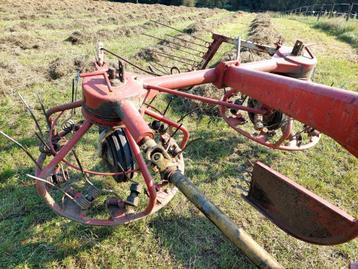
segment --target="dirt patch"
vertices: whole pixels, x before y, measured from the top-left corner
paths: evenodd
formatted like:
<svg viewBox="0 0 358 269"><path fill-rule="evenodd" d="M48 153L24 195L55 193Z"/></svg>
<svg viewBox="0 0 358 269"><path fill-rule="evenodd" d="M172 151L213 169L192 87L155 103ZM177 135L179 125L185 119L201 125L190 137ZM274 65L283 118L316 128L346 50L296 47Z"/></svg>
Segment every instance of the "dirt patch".
<svg viewBox="0 0 358 269"><path fill-rule="evenodd" d="M4 37L0 38L0 49L4 50L10 48L19 48L23 50L34 49L39 49L41 45L40 45L43 41L43 39L37 38L34 37L27 34L21 34L13 34L7 35Z"/></svg>
<svg viewBox="0 0 358 269"><path fill-rule="evenodd" d="M69 42L73 45L76 45L83 44L91 40L91 37L86 33L85 33L78 31L74 31L69 37L64 40L65 41Z"/></svg>
<svg viewBox="0 0 358 269"><path fill-rule="evenodd" d="M94 67L93 63L89 58L88 56L78 56L72 59L73 60L66 58L57 58L51 62L50 63L48 67L48 79L53 80L57 80L63 77L70 76L68 75L73 74L77 71L84 72L89 72L94 71Z"/></svg>

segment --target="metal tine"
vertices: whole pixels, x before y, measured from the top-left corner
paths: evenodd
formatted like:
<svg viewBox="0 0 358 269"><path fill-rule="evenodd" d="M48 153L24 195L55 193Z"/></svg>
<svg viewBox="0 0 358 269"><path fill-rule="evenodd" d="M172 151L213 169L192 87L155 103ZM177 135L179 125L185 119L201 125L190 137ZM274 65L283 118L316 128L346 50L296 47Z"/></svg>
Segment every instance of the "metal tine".
<svg viewBox="0 0 358 269"><path fill-rule="evenodd" d="M170 136L166 142L165 141L165 145L166 147L169 143L171 138L174 137L174 136L183 125L183 123L181 123Z"/></svg>
<svg viewBox="0 0 358 269"><path fill-rule="evenodd" d="M35 164L39 169L43 169L42 168L36 160L26 148L20 143L13 138L6 134L2 131L0 129L0 134L3 135L3 136L11 141L21 148L26 154Z"/></svg>
<svg viewBox="0 0 358 269"><path fill-rule="evenodd" d="M155 63L155 64L160 66L164 69L163 70L167 69L171 69L173 67L164 65L162 63L158 62L152 62L152 64Z"/></svg>
<svg viewBox="0 0 358 269"><path fill-rule="evenodd" d="M194 112L200 109L198 108L200 107L196 108L192 110L185 114L177 121L178 123L181 122L188 116Z"/></svg>
<svg viewBox="0 0 358 269"><path fill-rule="evenodd" d="M167 34L165 35L171 38L176 39L181 41L186 42L190 44L191 44L202 47L207 48L207 46L194 42L186 40L185 39L174 36ZM206 53L202 51L200 51L203 53Z"/></svg>
<svg viewBox="0 0 358 269"><path fill-rule="evenodd" d="M35 93L36 96L40 104L42 112L43 112L45 119L49 129L51 128L51 124L48 119L47 116L45 107L39 95L37 94L39 93Z"/></svg>
<svg viewBox="0 0 358 269"><path fill-rule="evenodd" d="M160 68L154 67L153 63L152 65L151 63L148 67L151 72L155 73L155 70L159 72L164 75L168 75L170 73L163 72L165 71L158 69Z"/></svg>
<svg viewBox="0 0 358 269"><path fill-rule="evenodd" d="M35 116L31 109L22 96L18 91L17 93L19 96L21 100L26 107L35 123L35 124L41 135L42 136L44 136L38 121Z"/></svg>
<svg viewBox="0 0 358 269"><path fill-rule="evenodd" d="M172 67L164 65L158 62L151 62L152 67L153 65L160 66L163 71L167 74L170 74L170 69L172 68ZM168 69L169 71L167 71Z"/></svg>
<svg viewBox="0 0 358 269"><path fill-rule="evenodd" d="M86 182L93 186L95 185L89 180L87 175L84 171L83 167L74 149L73 148L72 153L74 156L77 163L84 178Z"/></svg>
<svg viewBox="0 0 358 269"><path fill-rule="evenodd" d="M204 52L203 51L192 48L190 48L186 46L176 43L176 42L161 38L154 36L144 33L142 33L142 35L152 38L156 39L160 41L165 41L163 42L171 43L177 46L187 49L201 53L206 53Z"/></svg>
<svg viewBox="0 0 358 269"><path fill-rule="evenodd" d="M35 134L36 136L40 141L47 149L47 151L48 149L50 153L53 154L52 149L50 147L43 139L36 131Z"/></svg>
<svg viewBox="0 0 358 269"><path fill-rule="evenodd" d="M191 55L195 57L197 57L201 59L201 57L199 53L193 53L183 50L181 50L178 48L170 46L167 44L161 44L161 46L163 46L179 51L185 53L189 55ZM186 48L191 50L191 48L186 47ZM177 43L176 45L178 45Z"/></svg>
<svg viewBox="0 0 358 269"><path fill-rule="evenodd" d="M162 114L164 117L167 112L171 104L174 99L174 98L175 97L171 96L169 101L168 102L168 103Z"/></svg>
<svg viewBox="0 0 358 269"><path fill-rule="evenodd" d="M176 56L171 54L166 53L154 50L152 51L160 55L162 55L168 58L170 57L182 60L186 60L181 62L184 62L182 63L190 64L194 63L194 64L198 63L196 61L188 58ZM188 62L185 62L186 61Z"/></svg>
<svg viewBox="0 0 358 269"><path fill-rule="evenodd" d="M210 42L198 37L194 36L191 35L181 30L177 29L173 27L159 22L154 20L149 20L151 21L158 24L174 30L181 33L188 35L193 38L204 42L206 43L210 43Z"/></svg>
<svg viewBox="0 0 358 269"><path fill-rule="evenodd" d="M102 50L114 56L130 65L138 69L139 70L151 75L156 75L158 74L154 74L147 70L143 68L142 68L135 64L125 58L122 57L115 53L104 48L102 48Z"/></svg>
<svg viewBox="0 0 358 269"><path fill-rule="evenodd" d="M202 137L198 137L198 138L192 140L187 143L185 147L178 152L178 153L173 156L173 158L177 157L178 155L182 153L191 145L195 142L203 139Z"/></svg>
<svg viewBox="0 0 358 269"><path fill-rule="evenodd" d="M51 186L56 188L57 189L69 198L79 206L82 208L82 207L70 194L63 190L59 187L51 182L42 178L32 175L28 174L27 174L25 175L28 176L28 177L45 183Z"/></svg>

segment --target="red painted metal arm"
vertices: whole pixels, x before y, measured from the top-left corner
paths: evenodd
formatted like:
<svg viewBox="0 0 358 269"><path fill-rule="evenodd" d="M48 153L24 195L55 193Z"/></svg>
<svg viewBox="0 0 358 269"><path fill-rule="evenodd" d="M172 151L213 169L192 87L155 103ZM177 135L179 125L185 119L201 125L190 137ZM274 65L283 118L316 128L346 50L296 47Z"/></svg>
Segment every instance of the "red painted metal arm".
<svg viewBox="0 0 358 269"><path fill-rule="evenodd" d="M326 134L334 139L354 155L358 158L358 94L354 92L326 86L310 82L301 81L299 80L268 73L259 72L238 67L230 66L226 71L223 80L223 85L234 88L243 93L248 95L273 108L279 110L296 119Z"/></svg>
<svg viewBox="0 0 358 269"><path fill-rule="evenodd" d="M277 75L264 72L290 73L305 68L305 66L300 65L291 60L280 58L274 59L258 62L254 64L244 64L239 67L237 62L223 63L212 69L161 77L145 79L144 82L147 85L155 85L172 89L185 87L207 83L214 83L219 88L226 87L230 87L235 89L258 100L271 108L279 110L296 119L322 132L331 137L339 143L358 158L358 94L354 92L330 87L314 83Z"/></svg>

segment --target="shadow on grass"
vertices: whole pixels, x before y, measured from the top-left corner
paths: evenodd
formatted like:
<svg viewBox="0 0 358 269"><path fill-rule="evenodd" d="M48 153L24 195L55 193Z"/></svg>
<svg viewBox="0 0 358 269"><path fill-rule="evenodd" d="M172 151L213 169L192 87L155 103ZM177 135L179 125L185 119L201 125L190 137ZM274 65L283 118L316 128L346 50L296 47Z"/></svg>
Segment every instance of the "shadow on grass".
<svg viewBox="0 0 358 269"><path fill-rule="evenodd" d="M33 168L22 168L15 171L6 171L1 173L1 183L5 183L0 189L0 197L2 197L2 202L0 206L0 268L9 268L24 265L34 268L44 268L48 262L57 261L61 262L66 257L91 248L96 244L106 239L114 230L109 228L83 226L74 222L69 221L56 215L45 203L42 198L37 195L35 188L30 180L13 180L13 176L17 173L21 179L28 173L33 173Z"/></svg>
<svg viewBox="0 0 358 269"><path fill-rule="evenodd" d="M207 218L195 216L191 217L181 217L176 215L164 216L160 216L149 223L162 247L168 249L171 255L182 264L184 268L256 268L248 259L245 255L241 252L229 241L222 234Z"/></svg>

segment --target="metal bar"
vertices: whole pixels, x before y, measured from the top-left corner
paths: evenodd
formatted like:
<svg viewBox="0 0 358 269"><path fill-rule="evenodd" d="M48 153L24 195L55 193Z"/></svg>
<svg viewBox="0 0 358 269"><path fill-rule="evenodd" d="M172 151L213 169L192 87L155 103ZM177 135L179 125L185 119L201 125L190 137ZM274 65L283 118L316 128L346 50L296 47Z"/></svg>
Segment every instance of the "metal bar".
<svg viewBox="0 0 358 269"><path fill-rule="evenodd" d="M158 24L174 30L181 33L185 34L193 38L201 41L206 43L210 43L209 42L201 38L194 36L191 35L183 31L170 26L159 22L154 20L149 20Z"/></svg>
<svg viewBox="0 0 358 269"><path fill-rule="evenodd" d="M42 169L41 173L37 176L41 178L46 178L52 170L57 164L63 160L68 153L77 143L81 138L89 129L92 125L91 121L86 120L82 125L78 131L73 135L72 139L67 142L54 157L47 166L43 169Z"/></svg>
<svg viewBox="0 0 358 269"><path fill-rule="evenodd" d="M0 134L3 135L3 136L11 141L21 148L26 154L35 164L38 168L42 168L41 167L34 157L31 154L24 146L13 138L9 136L2 131L0 129Z"/></svg>
<svg viewBox="0 0 358 269"><path fill-rule="evenodd" d="M164 39L154 36L144 33L141 34L143 35L154 39L158 39L157 40L170 43L180 47L201 53L206 53L204 52L203 51L191 48L188 48L188 47L177 43L169 40Z"/></svg>
<svg viewBox="0 0 358 269"><path fill-rule="evenodd" d="M228 66L223 79L225 86L237 89L242 93L248 95L269 106L281 111L297 120L302 122L330 136L354 155L358 157L358 124L356 124L358 116L358 93L349 91L291 78L232 66ZM288 95L290 98L290 102L283 101ZM281 70L284 71L284 65Z"/></svg>
<svg viewBox="0 0 358 269"><path fill-rule="evenodd" d="M200 96L179 91L157 86L151 85L144 85L144 89L145 88L149 90L156 90L160 92L163 92L190 99L198 100L199 101L210 104L215 105L223 106L234 109L246 111L259 114L264 114L267 112L264 110L256 109L231 103L202 96Z"/></svg>
<svg viewBox="0 0 358 269"><path fill-rule="evenodd" d="M43 103L41 99L37 93L35 93L36 96L40 104L42 112L43 112L46 122L48 126L49 129L51 126L51 124L46 114L46 110Z"/></svg>
<svg viewBox="0 0 358 269"><path fill-rule="evenodd" d="M142 68L131 62L125 58L122 57L104 48L100 49L112 55L125 62L141 71L146 73L149 74L154 75L158 75Z"/></svg>
<svg viewBox="0 0 358 269"><path fill-rule="evenodd" d="M167 34L165 35L168 36L170 38L171 38L185 42L191 44L195 45L200 47L207 48L207 46L201 44L186 40L182 38L176 37L178 36L174 36Z"/></svg>
<svg viewBox="0 0 358 269"><path fill-rule="evenodd" d="M247 233L243 229L238 227L235 223L218 208L204 196L194 184L178 170L169 175L169 181L175 185L210 221L233 243L254 263L260 268L284 268Z"/></svg>
<svg viewBox="0 0 358 269"><path fill-rule="evenodd" d="M147 165L142 156L139 148L136 142L134 137L132 136L130 130L124 127L124 131L130 145L130 147L139 167L148 190L147 189L149 196L149 201L147 206L143 212L144 215L151 213L154 208L156 204L156 198L157 196L153 179L147 167Z"/></svg>
<svg viewBox="0 0 358 269"><path fill-rule="evenodd" d="M170 59L174 61L180 62L181 63L186 64L191 66L194 62L194 64L197 62L193 61L191 62L193 63L191 63L184 61L180 60L182 59L181 57L177 57L169 54L163 53L156 51L152 51L154 52L165 57L166 58Z"/></svg>
<svg viewBox="0 0 358 269"><path fill-rule="evenodd" d="M183 62L188 61L187 63L189 64L189 62L191 62L195 64L196 64L198 63L194 60L188 58L176 56L171 54L166 53L154 50L152 51L158 54L174 58L178 59L182 60L180 59L186 60Z"/></svg>
<svg viewBox="0 0 358 269"><path fill-rule="evenodd" d="M27 103L19 92L18 93L18 94L21 100L26 107L31 116L34 121L36 126L39 131L39 132L42 137L44 136L38 121L29 105Z"/></svg>
<svg viewBox="0 0 358 269"><path fill-rule="evenodd" d="M146 114L149 116L165 123L176 128L179 128L183 134L183 138L180 145L181 149L184 149L186 146L189 139L190 135L188 131L184 126L177 123L178 122L173 121L168 118L163 116L148 109L146 109L145 111L145 115Z"/></svg>
<svg viewBox="0 0 358 269"><path fill-rule="evenodd" d="M196 57L201 58L201 54L200 56L199 52L195 53L192 53L184 50L169 46L168 44L162 44L160 45L165 46L167 47L178 51L186 54L189 55ZM184 47L187 49L193 50L190 48ZM177 43L176 45L178 45ZM195 49L194 51L196 51ZM202 53L204 53L203 51Z"/></svg>
<svg viewBox="0 0 358 269"><path fill-rule="evenodd" d="M151 63L148 67L151 72L155 73L153 69L154 69L164 75L166 75L170 74L169 72L165 72L162 70L161 70L153 65L153 63Z"/></svg>

